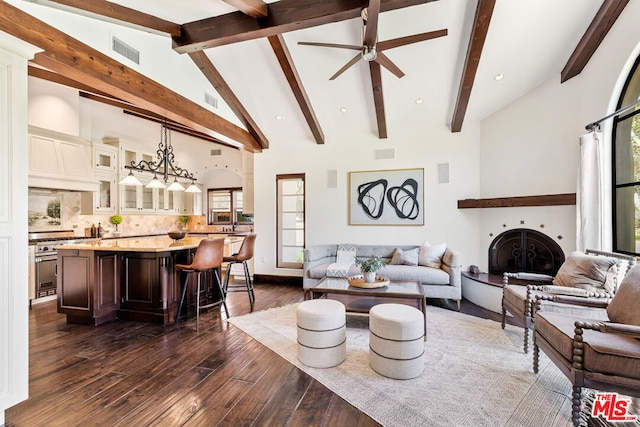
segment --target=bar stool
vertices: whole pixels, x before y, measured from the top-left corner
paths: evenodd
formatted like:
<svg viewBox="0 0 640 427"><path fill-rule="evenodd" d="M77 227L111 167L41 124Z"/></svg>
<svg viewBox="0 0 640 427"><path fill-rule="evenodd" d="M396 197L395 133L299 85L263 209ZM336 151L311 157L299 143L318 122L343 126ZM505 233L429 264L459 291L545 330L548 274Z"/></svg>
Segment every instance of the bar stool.
<svg viewBox="0 0 640 427"><path fill-rule="evenodd" d="M222 304L228 319L229 315L225 299L225 294L222 288L218 271L222 264L224 249L224 238L219 238L215 239L205 239L200 242L196 250L192 263L188 265L182 264L177 264L174 269L181 273L185 273L182 288L181 298L174 322L177 324L186 296L188 287L188 281L190 273L197 273L197 289L195 301L196 309L196 331L198 331L199 325L199 313L201 308L207 308ZM221 301L209 302L209 291L208 281L204 282L205 305L201 305L200 302L202 290L202 275L212 271L214 272L215 280L220 295Z"/></svg>
<svg viewBox="0 0 640 427"><path fill-rule="evenodd" d="M251 310L253 310L255 299L253 288L250 277L247 261L253 257L256 234L254 233L246 236L238 253L223 257L223 262L228 262L224 284L224 292L226 297L227 292L233 292L246 291L248 293ZM230 274L231 266L236 263L242 263L243 265L245 278L245 285L229 285Z"/></svg>

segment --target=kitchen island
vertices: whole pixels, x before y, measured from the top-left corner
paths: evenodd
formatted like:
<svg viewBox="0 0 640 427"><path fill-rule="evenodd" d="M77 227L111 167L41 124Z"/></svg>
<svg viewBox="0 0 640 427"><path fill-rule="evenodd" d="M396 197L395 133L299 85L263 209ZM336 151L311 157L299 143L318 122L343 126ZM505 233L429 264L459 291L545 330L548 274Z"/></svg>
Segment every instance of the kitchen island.
<svg viewBox="0 0 640 427"><path fill-rule="evenodd" d="M122 319L168 323L172 322L177 312L180 294L180 277L175 271L175 264L190 264L198 245L206 236L188 237L176 242L168 237L152 237L113 239L57 246L58 296L58 312L66 314L68 322L97 325L116 319ZM225 238L225 256L238 245L244 237L229 236ZM195 292L188 292L188 298L195 298Z"/></svg>

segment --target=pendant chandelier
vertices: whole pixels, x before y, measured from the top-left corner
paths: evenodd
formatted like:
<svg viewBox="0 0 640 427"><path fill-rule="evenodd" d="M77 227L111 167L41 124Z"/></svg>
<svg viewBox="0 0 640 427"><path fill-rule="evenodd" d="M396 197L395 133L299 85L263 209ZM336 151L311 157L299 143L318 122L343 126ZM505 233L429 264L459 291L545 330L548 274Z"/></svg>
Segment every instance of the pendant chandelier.
<svg viewBox="0 0 640 427"><path fill-rule="evenodd" d="M154 174L153 179L144 187L149 188L167 189L169 191L184 191L190 193L198 193L202 191L195 184L196 178L188 171L173 164L174 160L174 155L169 130L163 121L161 128L161 137L156 154L156 160L149 161L142 160L136 164L134 161L124 167L129 170L129 174L118 183L122 185L140 186L144 185L134 176L133 171L146 172L150 172ZM182 178L192 181L186 190L177 178ZM170 177L174 177L173 181L167 188L166 185ZM158 174L160 174L162 181L158 178Z"/></svg>

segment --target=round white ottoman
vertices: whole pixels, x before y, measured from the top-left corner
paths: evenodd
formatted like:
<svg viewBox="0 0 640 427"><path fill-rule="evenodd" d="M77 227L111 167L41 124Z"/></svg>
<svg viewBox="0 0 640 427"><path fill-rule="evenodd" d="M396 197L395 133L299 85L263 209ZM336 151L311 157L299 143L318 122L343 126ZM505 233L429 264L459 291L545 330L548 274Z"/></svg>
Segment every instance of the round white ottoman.
<svg viewBox="0 0 640 427"><path fill-rule="evenodd" d="M298 357L301 362L308 366L318 368L325 368L337 366L345 360L346 356L346 312L344 304L338 301L325 299L316 299L302 302L297 306L297 323Z"/></svg>
<svg viewBox="0 0 640 427"><path fill-rule="evenodd" d="M382 304L373 306L370 310L369 328L370 332L370 351L369 355L371 368L381 375L395 379L410 379L418 376L424 371L424 315L420 310L406 305L396 304Z"/></svg>

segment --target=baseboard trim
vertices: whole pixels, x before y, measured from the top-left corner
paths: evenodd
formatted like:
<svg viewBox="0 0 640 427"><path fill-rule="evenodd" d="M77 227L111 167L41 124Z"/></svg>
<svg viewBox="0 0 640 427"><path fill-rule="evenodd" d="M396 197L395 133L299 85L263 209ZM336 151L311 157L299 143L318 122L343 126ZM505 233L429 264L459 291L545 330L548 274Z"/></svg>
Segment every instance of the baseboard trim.
<svg viewBox="0 0 640 427"><path fill-rule="evenodd" d="M288 276L270 275L258 274L254 274L253 279L255 283L271 283L281 285L299 286L302 287L303 282L302 277Z"/></svg>

